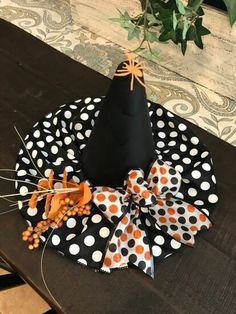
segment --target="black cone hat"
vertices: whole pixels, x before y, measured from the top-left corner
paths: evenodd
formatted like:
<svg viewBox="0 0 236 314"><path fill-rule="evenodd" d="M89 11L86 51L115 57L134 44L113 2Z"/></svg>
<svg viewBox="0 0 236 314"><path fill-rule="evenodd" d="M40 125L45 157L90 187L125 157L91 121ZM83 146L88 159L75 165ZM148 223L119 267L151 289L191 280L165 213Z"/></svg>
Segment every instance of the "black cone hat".
<svg viewBox="0 0 236 314"><path fill-rule="evenodd" d="M145 88L134 78L133 90L131 90L131 74L121 77L114 76L103 106L82 156L82 166L87 178L95 185L118 186L122 184L125 177L130 169L140 168L147 171L155 155L154 145L150 119L148 112L146 93ZM121 69L124 63L122 63L118 66L117 70ZM140 78L143 83L143 77Z"/></svg>

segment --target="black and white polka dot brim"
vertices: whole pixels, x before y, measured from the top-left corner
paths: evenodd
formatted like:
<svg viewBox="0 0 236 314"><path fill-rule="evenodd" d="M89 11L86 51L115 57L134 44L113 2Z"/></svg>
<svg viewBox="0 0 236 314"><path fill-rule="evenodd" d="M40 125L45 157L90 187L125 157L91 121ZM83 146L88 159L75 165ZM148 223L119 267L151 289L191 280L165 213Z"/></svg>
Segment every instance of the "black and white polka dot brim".
<svg viewBox="0 0 236 314"><path fill-rule="evenodd" d="M211 156L207 148L179 118L158 104L148 101L148 107L156 152L156 159L150 169L149 178L145 181L141 172L134 172L129 174L128 183L124 181L124 186L113 189L90 186L93 196L91 211L89 215L73 216L62 222L60 228L49 229L40 236L41 243L47 241L47 245L81 264L109 272L114 268L125 268L132 264L143 270L147 274L153 277L154 267L154 260L161 261L174 253L184 245L192 245L194 236L201 230L208 229L211 225L209 217L218 199L216 192L216 183ZM18 204L21 213L29 226L35 226L38 222L46 219L43 201L38 203L36 208L28 207L28 199L40 179L49 177L52 169L54 173L54 189L60 188L64 170L68 173L68 178L77 183L88 180L81 169L81 156L89 138L103 104L103 97L92 98L88 97L70 103L61 105L57 111L49 114L35 124L30 132L26 137L19 153L16 166L17 174L16 187L20 195ZM132 204L126 202L127 198L132 198Z"/></svg>

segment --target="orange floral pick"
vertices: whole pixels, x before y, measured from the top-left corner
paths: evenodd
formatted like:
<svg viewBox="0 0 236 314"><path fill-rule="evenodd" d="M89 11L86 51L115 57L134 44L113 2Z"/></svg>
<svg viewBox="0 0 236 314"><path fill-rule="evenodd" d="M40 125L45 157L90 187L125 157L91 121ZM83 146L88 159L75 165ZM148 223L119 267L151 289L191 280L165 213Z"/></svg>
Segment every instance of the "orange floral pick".
<svg viewBox="0 0 236 314"><path fill-rule="evenodd" d="M126 76L131 75L131 77L130 90L133 91L134 81L135 78L142 86L146 88L145 84L144 84L140 78L141 77L143 77L142 69L144 68L145 61L141 61L137 63L136 64L135 59L132 54L131 54L126 51L125 53L127 57L128 61L128 63L126 62L124 62L122 69L118 69L114 75L115 76Z"/></svg>
<svg viewBox="0 0 236 314"><path fill-rule="evenodd" d="M72 179L68 181L67 178L67 173L64 169L63 178L61 182L62 188L54 189L53 180L54 182L54 175L52 169L48 179L44 178L38 181L37 189L32 195L29 201L29 207L34 208L37 206L37 202L46 196L45 203L45 211L46 219L41 221L34 227L28 227L27 230L22 233L23 240L28 242L30 250L39 247L40 235L50 228L60 227L63 222L67 220L69 216L75 216L90 215L92 194L88 185L86 182L77 183Z"/></svg>

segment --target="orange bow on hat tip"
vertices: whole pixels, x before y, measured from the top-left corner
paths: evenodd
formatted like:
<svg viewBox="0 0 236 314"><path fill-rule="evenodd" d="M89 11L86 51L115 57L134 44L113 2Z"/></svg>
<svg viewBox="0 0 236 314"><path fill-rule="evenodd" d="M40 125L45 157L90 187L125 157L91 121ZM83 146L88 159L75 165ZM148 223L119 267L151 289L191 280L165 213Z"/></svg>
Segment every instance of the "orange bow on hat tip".
<svg viewBox="0 0 236 314"><path fill-rule="evenodd" d="M146 88L145 84L144 84L140 78L141 77L143 77L142 69L144 68L145 61L141 61L137 63L136 64L134 56L126 51L125 53L127 57L128 61L128 63L124 61L124 66L123 64L122 69L118 69L114 75L115 76L126 76L131 75L131 77L130 90L133 91L134 83L134 79L136 79L142 86Z"/></svg>

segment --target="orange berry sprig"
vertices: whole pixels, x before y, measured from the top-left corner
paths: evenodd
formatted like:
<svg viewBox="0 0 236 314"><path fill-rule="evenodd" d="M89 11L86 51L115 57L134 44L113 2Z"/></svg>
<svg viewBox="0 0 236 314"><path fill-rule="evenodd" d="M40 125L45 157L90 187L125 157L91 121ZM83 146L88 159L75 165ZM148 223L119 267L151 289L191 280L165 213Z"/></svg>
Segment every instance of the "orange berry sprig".
<svg viewBox="0 0 236 314"><path fill-rule="evenodd" d="M74 216L90 215L91 211L91 203L85 204L87 205L77 206L75 205L73 200L68 197L67 198L60 200L60 209L54 219L48 219L40 221L39 221L35 227L29 226L22 234L22 240L28 242L28 247L30 251L39 247L40 240L40 236L50 228L58 228L62 226L63 225L63 221L67 221L69 217Z"/></svg>

